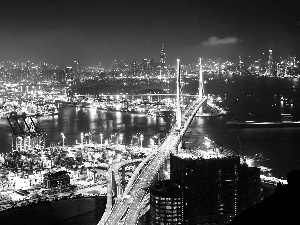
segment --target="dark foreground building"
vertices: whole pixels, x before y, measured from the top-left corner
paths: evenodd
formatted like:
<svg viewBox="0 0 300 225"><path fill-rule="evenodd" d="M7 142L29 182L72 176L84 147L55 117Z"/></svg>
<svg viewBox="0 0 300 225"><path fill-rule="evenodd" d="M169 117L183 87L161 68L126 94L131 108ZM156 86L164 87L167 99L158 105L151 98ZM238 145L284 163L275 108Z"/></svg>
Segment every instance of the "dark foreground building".
<svg viewBox="0 0 300 225"><path fill-rule="evenodd" d="M170 181L164 183L165 187L161 189L162 181L153 186L151 190L151 214L152 224L162 224L160 222L168 222L163 224L196 224L194 225L208 224L212 225L217 224L226 224L242 211L254 204L260 201L261 195L260 176L260 172L259 168L250 168L246 165L240 163L240 157L232 155L213 157L212 156L200 157L189 154L182 154L170 155ZM181 216L176 213L176 216L170 215L168 209L176 210L172 207L179 205ZM173 200L177 204L171 204ZM165 210L165 216L163 211L161 209ZM175 218L178 220L170 220ZM176 202L181 201L181 204Z"/></svg>
<svg viewBox="0 0 300 225"><path fill-rule="evenodd" d="M59 172L49 173L45 174L44 177L44 182L43 182L46 188L51 188L56 187L65 186L70 184L70 177L67 171L57 171Z"/></svg>

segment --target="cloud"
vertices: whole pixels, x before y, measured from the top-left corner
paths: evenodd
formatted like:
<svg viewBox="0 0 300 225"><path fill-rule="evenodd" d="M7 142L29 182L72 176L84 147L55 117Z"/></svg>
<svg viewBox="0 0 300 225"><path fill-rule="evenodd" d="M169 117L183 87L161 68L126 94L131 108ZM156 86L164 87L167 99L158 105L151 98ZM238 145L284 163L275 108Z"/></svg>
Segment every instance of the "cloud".
<svg viewBox="0 0 300 225"><path fill-rule="evenodd" d="M223 45L228 44L233 44L239 42L239 39L237 37L233 36L229 37L219 38L215 36L213 36L209 38L206 41L202 42L202 45L209 46Z"/></svg>

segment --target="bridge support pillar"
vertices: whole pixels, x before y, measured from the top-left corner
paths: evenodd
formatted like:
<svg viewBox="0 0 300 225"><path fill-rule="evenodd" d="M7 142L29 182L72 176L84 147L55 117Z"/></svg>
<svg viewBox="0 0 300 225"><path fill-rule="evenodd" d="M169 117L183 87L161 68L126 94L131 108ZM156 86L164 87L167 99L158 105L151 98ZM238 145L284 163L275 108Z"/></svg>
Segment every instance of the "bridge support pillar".
<svg viewBox="0 0 300 225"><path fill-rule="evenodd" d="M182 140L178 145L176 151L176 153L181 153L182 151Z"/></svg>
<svg viewBox="0 0 300 225"><path fill-rule="evenodd" d="M113 172L109 170L107 176L107 206L111 209L113 205L112 187L112 182L113 176L112 174Z"/></svg>
<svg viewBox="0 0 300 225"><path fill-rule="evenodd" d="M113 172L111 172L112 174L111 173L112 180L111 178L112 183L111 181L112 185L111 186L112 200L115 196L116 198L118 194L118 188L116 183L115 178L113 174Z"/></svg>
<svg viewBox="0 0 300 225"><path fill-rule="evenodd" d="M162 166L159 171L159 180L163 180L164 178L164 166Z"/></svg>
<svg viewBox="0 0 300 225"><path fill-rule="evenodd" d="M164 171L166 171L167 173L168 169L168 159L165 159L164 167Z"/></svg>
<svg viewBox="0 0 300 225"><path fill-rule="evenodd" d="M118 185L117 190L117 196L119 196L123 194L123 190L121 186L120 188Z"/></svg>
<svg viewBox="0 0 300 225"><path fill-rule="evenodd" d="M122 191L124 191L125 185L125 166L126 165L122 166L122 182L121 180L122 187Z"/></svg>

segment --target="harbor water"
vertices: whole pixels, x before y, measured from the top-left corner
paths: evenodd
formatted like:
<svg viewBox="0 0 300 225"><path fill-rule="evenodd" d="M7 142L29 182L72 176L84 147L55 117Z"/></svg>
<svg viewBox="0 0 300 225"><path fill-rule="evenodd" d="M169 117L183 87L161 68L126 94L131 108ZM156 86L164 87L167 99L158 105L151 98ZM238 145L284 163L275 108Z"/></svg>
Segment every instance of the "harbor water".
<svg viewBox="0 0 300 225"><path fill-rule="evenodd" d="M231 113L225 116L217 117L199 117L195 118L185 136L184 141L186 148L199 145L206 136L218 144L230 148L236 152L251 157L260 152L269 160L257 163L273 169L273 176L286 178L287 173L294 169L300 169L300 128L296 127L284 128L232 128L226 125L226 121L237 120L246 120L269 121L280 120L280 113L291 113L295 120L300 120L300 83L299 79L289 78L279 78L232 75L211 75L205 74L205 92L219 96L223 99L222 105L229 109ZM134 114L118 112L110 112L96 109L68 107L60 107L59 115L40 117L36 119L47 134L46 139L46 146L50 146L51 143L62 144L62 132L65 137L65 145L72 145L81 141L81 134L87 131L91 132L92 141L98 143L106 141L122 144L131 144L136 136L135 144L147 147L151 144L151 138L158 134L162 139L174 121L174 117L155 117L143 114ZM11 138L12 132L7 121L3 118L0 122L0 152L4 153L11 151ZM197 92L197 82L191 82L183 89ZM287 100L280 102L280 96Z"/></svg>

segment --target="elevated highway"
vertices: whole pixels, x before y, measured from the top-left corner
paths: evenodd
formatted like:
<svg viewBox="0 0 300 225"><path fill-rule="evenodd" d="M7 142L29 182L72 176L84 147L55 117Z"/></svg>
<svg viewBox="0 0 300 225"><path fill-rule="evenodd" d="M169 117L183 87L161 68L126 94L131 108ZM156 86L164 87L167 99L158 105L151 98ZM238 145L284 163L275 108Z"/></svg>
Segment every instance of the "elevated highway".
<svg viewBox="0 0 300 225"><path fill-rule="evenodd" d="M160 146L159 146L157 151L150 154L138 165L124 191L116 200L114 205L108 202L106 210L98 225L107 225L126 224L130 225L137 224L139 217L144 214L149 206L149 188L156 179L167 158L169 157L170 153L176 151L182 139L190 124L200 108L207 99L205 95L201 100L195 100L188 106L185 109L181 115L180 126L179 129L178 124L174 124L169 131L169 132Z"/></svg>

